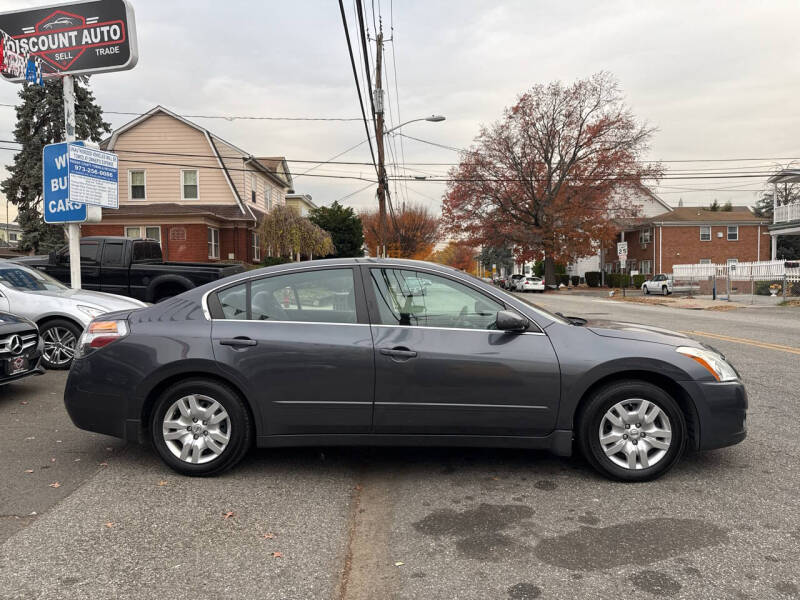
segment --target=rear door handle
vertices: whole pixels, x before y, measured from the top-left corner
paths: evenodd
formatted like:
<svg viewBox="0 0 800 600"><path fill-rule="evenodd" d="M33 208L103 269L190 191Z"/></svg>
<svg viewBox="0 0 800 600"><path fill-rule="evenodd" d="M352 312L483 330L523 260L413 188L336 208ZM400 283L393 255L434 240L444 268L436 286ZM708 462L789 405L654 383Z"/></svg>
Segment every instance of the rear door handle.
<svg viewBox="0 0 800 600"><path fill-rule="evenodd" d="M417 352L404 347L399 347L395 348L381 348L379 352L383 355L389 356L393 358L399 358L408 359L412 358L417 357Z"/></svg>
<svg viewBox="0 0 800 600"><path fill-rule="evenodd" d="M257 345L257 341L247 337L236 337L234 338L224 338L219 341L220 345L226 346L237 347L246 347L253 346Z"/></svg>

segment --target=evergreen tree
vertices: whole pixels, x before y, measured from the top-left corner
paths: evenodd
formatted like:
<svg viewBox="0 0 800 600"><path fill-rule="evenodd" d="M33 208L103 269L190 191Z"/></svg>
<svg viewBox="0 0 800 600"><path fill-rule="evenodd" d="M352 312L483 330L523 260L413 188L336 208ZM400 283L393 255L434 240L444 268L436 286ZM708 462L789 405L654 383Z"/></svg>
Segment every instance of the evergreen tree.
<svg viewBox="0 0 800 600"><path fill-rule="evenodd" d="M363 250L364 238L362 222L359 216L355 214L352 208L342 206L338 202L334 202L330 207L319 207L311 211L309 218L314 224L330 233L336 252L331 256L336 258L349 257L363 257Z"/></svg>
<svg viewBox="0 0 800 600"><path fill-rule="evenodd" d="M14 133L15 140L22 145L22 149L14 157L14 164L8 167L9 175L0 185L0 189L10 201L18 206L18 221L23 231L19 249L46 252L63 244L64 238L62 226L44 224L41 211L42 189L42 153L44 145L65 141L65 132L62 82L59 78L45 81L45 87L23 83L19 94L22 102L16 109L17 121ZM102 111L88 87L88 78L75 77L75 88L76 138L97 143L111 130L110 124L103 120Z"/></svg>
<svg viewBox="0 0 800 600"><path fill-rule="evenodd" d="M754 212L757 216L772 219L774 210L773 203L773 198L772 194L764 194L756 203L753 209Z"/></svg>

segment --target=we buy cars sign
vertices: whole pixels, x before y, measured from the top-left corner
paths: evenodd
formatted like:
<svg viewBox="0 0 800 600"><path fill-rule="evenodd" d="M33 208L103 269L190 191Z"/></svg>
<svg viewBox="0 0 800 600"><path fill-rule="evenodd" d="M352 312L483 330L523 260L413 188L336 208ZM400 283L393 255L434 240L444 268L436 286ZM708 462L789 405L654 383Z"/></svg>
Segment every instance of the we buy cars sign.
<svg viewBox="0 0 800 600"><path fill-rule="evenodd" d="M43 77L73 74L85 74L132 69L138 60L134 14L132 7L127 0L91 0L91 1L52 5L39 8L0 13L0 30L5 33L4 42L5 48L15 54L37 57L42 61ZM17 82L26 80L3 70L3 77L11 81Z"/></svg>

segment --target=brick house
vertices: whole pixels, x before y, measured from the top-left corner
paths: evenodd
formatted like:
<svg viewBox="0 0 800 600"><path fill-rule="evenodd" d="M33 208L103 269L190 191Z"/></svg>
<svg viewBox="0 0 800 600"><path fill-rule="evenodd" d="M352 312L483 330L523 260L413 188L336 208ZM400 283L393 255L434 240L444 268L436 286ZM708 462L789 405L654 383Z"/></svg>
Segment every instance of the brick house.
<svg viewBox="0 0 800 600"><path fill-rule="evenodd" d="M708 263L721 264L762 260L770 260L769 219L756 216L748 206L735 206L729 211L713 211L699 207L680 207L652 217L641 219L634 225L629 225L620 233L618 241L628 241L628 256L626 271L637 270L642 274L671 273L675 264ZM619 272L621 266L615 255L607 254L604 269L608 272Z"/></svg>
<svg viewBox="0 0 800 600"><path fill-rule="evenodd" d="M160 241L165 260L200 262L227 260L255 263L261 261L264 244L257 230L265 214L275 205L284 203L286 194L292 190L292 178L286 162L282 157L257 158L198 125L158 105L143 115L114 131L101 147L119 155L119 210L103 209L102 223L82 225L82 235L120 235L152 238Z"/></svg>

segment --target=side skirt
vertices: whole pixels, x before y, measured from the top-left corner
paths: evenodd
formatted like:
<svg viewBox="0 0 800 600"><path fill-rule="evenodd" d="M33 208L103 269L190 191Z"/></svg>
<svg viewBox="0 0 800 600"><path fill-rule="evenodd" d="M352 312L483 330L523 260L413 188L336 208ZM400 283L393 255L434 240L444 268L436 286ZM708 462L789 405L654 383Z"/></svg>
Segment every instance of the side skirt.
<svg viewBox="0 0 800 600"><path fill-rule="evenodd" d="M330 446L432 446L520 448L548 450L557 455L567 457L572 455L573 432L569 430L556 430L545 436L530 437L516 436L489 436L375 434L283 435L261 436L257 437L257 447Z"/></svg>

